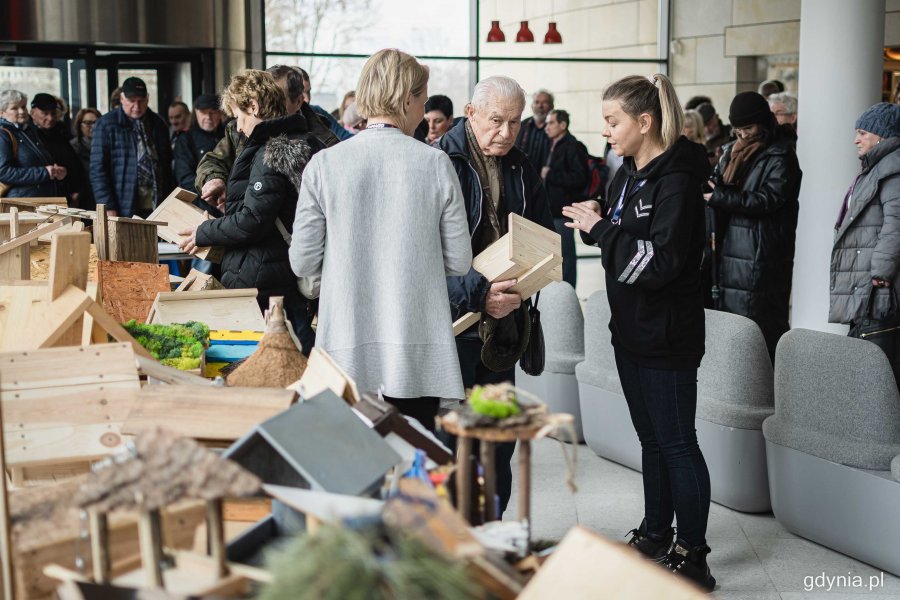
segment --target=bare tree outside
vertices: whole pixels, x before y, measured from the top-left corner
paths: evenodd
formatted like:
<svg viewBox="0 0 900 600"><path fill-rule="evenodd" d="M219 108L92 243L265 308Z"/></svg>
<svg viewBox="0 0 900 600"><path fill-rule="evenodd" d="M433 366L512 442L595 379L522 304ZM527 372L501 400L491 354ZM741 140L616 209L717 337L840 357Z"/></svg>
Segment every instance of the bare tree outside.
<svg viewBox="0 0 900 600"><path fill-rule="evenodd" d="M379 0L265 0L265 18L266 44L268 52L303 52L325 54L353 52L353 48L365 45L367 37L367 24L378 20ZM294 61L310 73L312 90L332 93L330 82L354 80L358 73L335 73L333 69L348 70L356 66L312 57L303 57ZM316 68L324 62L328 62L328 68Z"/></svg>

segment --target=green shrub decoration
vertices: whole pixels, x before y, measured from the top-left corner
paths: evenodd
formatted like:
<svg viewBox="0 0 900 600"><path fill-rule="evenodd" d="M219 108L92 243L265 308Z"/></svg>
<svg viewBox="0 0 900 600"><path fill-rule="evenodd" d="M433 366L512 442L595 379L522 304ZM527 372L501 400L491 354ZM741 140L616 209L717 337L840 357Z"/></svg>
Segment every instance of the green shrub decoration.
<svg viewBox="0 0 900 600"><path fill-rule="evenodd" d="M182 370L190 370L199 368L203 351L209 344L209 327L201 322L191 321L181 324L175 324L167 325L138 323L133 319L122 325L126 330L142 346L150 352L152 356L163 364Z"/></svg>

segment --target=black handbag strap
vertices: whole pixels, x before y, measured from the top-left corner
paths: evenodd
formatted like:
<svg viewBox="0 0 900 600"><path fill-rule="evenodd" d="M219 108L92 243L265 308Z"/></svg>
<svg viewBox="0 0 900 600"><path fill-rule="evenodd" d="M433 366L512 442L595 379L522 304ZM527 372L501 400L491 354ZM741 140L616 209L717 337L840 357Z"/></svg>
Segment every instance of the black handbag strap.
<svg viewBox="0 0 900 600"><path fill-rule="evenodd" d="M879 288L873 285L872 285L867 304L867 310L866 314L868 318L875 320L880 319L873 314L873 312L875 299ZM888 313L884 316L892 316L896 314L898 301L897 298L896 288L892 286L888 288L889 292L889 304Z"/></svg>

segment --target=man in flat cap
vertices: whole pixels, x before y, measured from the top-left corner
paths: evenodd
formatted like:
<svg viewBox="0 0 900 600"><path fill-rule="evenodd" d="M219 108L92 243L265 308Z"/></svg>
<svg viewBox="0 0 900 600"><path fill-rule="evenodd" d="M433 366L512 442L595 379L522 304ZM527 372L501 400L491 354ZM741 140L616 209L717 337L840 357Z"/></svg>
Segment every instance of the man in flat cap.
<svg viewBox="0 0 900 600"><path fill-rule="evenodd" d="M66 175L60 182L58 187L59 193L66 196L70 206L79 206L79 191L83 188L86 176L80 160L69 142L70 135L66 127L61 121L61 113L60 100L48 93L39 93L32 97L30 115L35 131L52 159L53 163L59 165L65 169Z"/></svg>
<svg viewBox="0 0 900 600"><path fill-rule="evenodd" d="M100 118L95 126L91 154L90 177L97 204L106 204L108 215L130 217L135 215L146 217L174 188L171 164L172 158L167 124L149 108L149 97L146 83L138 77L129 77L122 84L121 106Z"/></svg>

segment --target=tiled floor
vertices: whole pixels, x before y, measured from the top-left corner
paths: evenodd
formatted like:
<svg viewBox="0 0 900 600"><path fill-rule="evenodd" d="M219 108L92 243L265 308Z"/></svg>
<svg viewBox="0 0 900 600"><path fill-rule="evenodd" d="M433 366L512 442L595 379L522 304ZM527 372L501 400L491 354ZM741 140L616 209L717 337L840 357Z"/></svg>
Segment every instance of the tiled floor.
<svg viewBox="0 0 900 600"><path fill-rule="evenodd" d="M719 582L714 596L721 600L900 600L900 578L884 573L883 585L874 590L814 587L815 580L803 580L824 574L830 577L860 575L867 586L871 575L880 578L882 571L791 534L778 524L772 515L753 515L737 512L714 503L711 507L707 538L712 551L709 557L710 568ZM568 492L565 483L565 464L559 442L547 439L533 444L532 532L536 539L560 539L576 522L614 540L624 540L625 533L639 524L643 515L642 483L639 473L598 457L584 445L578 446L577 483L578 491L574 496ZM517 492L514 480L513 496L507 516L514 517Z"/></svg>

